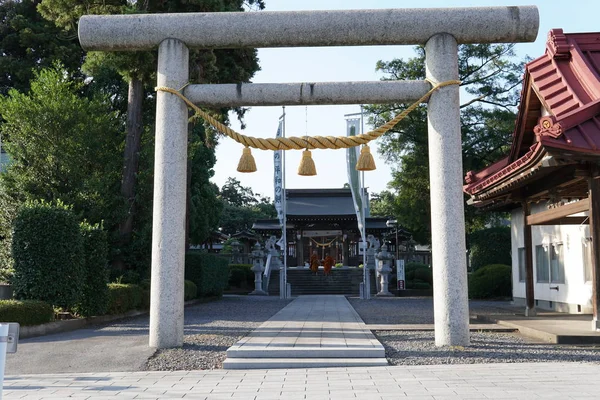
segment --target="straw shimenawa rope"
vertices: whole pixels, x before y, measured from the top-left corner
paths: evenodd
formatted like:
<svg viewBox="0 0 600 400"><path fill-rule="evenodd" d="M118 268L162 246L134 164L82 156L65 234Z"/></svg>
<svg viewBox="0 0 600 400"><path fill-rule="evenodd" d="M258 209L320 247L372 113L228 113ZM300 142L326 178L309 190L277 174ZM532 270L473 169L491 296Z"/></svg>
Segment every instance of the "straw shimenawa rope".
<svg viewBox="0 0 600 400"><path fill-rule="evenodd" d="M353 136L340 136L336 137L330 136L259 138L244 135L237 132L220 122L209 114L203 111L189 100L178 90L167 87L156 87L155 91L161 91L173 94L180 98L202 118L204 119L216 129L244 146L264 150L281 150L322 149L336 149L353 147L367 143L381 136L387 132L403 119L421 103L427 100L433 92L443 87L453 85L460 85L460 80L451 80L443 82L437 84L423 96L388 122L369 132Z"/></svg>

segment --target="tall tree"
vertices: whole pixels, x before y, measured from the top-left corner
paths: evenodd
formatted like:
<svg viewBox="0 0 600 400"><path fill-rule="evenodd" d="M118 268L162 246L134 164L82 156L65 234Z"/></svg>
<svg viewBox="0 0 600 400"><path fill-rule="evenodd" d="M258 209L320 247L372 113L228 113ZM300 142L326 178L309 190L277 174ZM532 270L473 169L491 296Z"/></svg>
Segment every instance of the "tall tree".
<svg viewBox="0 0 600 400"><path fill-rule="evenodd" d="M109 53L95 52L88 55L84 68L94 76L101 68L110 68L119 72L129 84L127 108L127 130L123 160L123 171L121 183L121 194L126 205L126 212L119 226L120 241L125 246L131 242L137 210L140 205L137 201L136 184L138 177L143 127L153 120L143 121L143 104L146 98L151 97L153 75L156 68L156 51L128 53ZM243 11L248 8L264 9L263 0L202 0L137 1L117 0L106 2L95 2L87 0L43 0L38 9L44 17L55 22L60 27L76 32L77 21L84 14L156 13L169 12L202 12ZM259 68L255 50L242 49L234 50L191 50L190 55L191 82L214 83L226 82L230 83L247 82ZM222 110L222 120L226 120L226 110ZM188 193L188 209L192 208L189 203L192 196ZM191 178L188 182L188 192L191 191ZM123 264L123 260L117 257L117 264ZM239 109L237 115L242 116L244 110ZM187 171L192 172L193 168L189 166Z"/></svg>
<svg viewBox="0 0 600 400"><path fill-rule="evenodd" d="M250 229L256 220L261 219L275 218L277 215L274 205L270 199L254 193L249 187L242 186L239 180L233 178L229 178L221 189L219 198L222 202L223 211L219 222L219 226L224 234L233 234L246 229Z"/></svg>
<svg viewBox="0 0 600 400"><path fill-rule="evenodd" d="M524 60L516 60L512 45L494 45L459 45L459 73L462 91L466 93L466 100L461 106L461 128L463 147L463 166L465 171L480 169L504 155L508 149L516 115ZM390 187L396 192L392 199L386 198L400 224L412 232L416 241L430 243L430 206L426 106L420 106L381 139L381 151L388 162L394 165ZM396 59L388 62L379 61L376 68L385 74L384 80L421 80L425 78L425 53L423 47L416 47L416 56L407 60ZM409 104L369 105L370 122L377 125L392 118ZM476 214L471 207L465 207L468 232L480 228L494 216Z"/></svg>
<svg viewBox="0 0 600 400"><path fill-rule="evenodd" d="M0 94L6 95L11 88L23 92L29 90L29 82L34 77L33 72L46 68L52 67L55 62L60 61L65 69L71 74L77 74L83 60L83 51L75 38L67 36L64 30L57 27L54 23L43 18L37 11L37 6L42 0L0 0Z"/></svg>

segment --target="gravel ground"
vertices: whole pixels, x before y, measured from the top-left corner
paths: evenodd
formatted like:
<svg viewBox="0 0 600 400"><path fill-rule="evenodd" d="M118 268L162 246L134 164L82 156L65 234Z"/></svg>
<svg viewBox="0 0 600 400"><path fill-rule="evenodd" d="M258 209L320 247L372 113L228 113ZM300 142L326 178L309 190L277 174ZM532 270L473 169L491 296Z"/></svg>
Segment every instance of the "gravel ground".
<svg viewBox="0 0 600 400"><path fill-rule="evenodd" d="M157 351L146 363L145 370L193 370L222 368L222 364L226 357L226 350L270 318L290 302L286 300L281 300L274 296L265 297L259 296L225 296L219 300L190 307L185 309L185 319L184 344L182 348Z"/></svg>
<svg viewBox="0 0 600 400"><path fill-rule="evenodd" d="M389 298L373 298L367 301L362 300L358 298L349 298L348 300L366 324L434 324L433 303L433 298L407 298L391 297ZM508 301L500 301L496 302L486 301L470 301L470 310L471 314L514 314L522 311L522 309L511 305Z"/></svg>
<svg viewBox="0 0 600 400"><path fill-rule="evenodd" d="M465 348L459 347L435 347L434 331L375 331L375 335L385 348L387 361L393 365L471 364L475 363L518 362L562 362L567 361L600 363L600 346L571 346L544 344L537 343L516 333L471 332L471 346ZM350 302L366 324L434 324L432 298L379 298L363 301L357 298L350 298ZM470 301L469 305L471 314L513 314L522 312L521 308L513 306L508 302Z"/></svg>
<svg viewBox="0 0 600 400"><path fill-rule="evenodd" d="M403 332L399 331L376 331L375 335L384 346L388 362L393 365L420 365L453 364L498 363L533 362L579 362L600 363L600 347L586 346L567 346L531 343L520 335L516 334L485 332L471 332L471 347L436 347L434 343L434 332L430 331Z"/></svg>

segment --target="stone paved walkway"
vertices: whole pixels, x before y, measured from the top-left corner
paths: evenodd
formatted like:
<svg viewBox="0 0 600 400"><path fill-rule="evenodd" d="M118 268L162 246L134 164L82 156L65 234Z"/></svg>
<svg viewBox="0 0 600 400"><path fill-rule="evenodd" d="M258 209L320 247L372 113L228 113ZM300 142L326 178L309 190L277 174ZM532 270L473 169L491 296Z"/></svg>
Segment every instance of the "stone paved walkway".
<svg viewBox="0 0 600 400"><path fill-rule="evenodd" d="M284 368L342 366L366 366L387 365L384 349L343 295L311 295L309 296L300 296L246 337L227 350L227 359L224 363L224 369L251 368Z"/></svg>
<svg viewBox="0 0 600 400"><path fill-rule="evenodd" d="M10 376L5 379L4 399L62 399L72 397L91 400L110 399L174 399L178 398L214 400L223 399L268 400L272 399L347 400L351 399L372 400L412 399L420 400L507 399L554 399L569 400L598 398L597 378L600 374L600 364L552 363L529 363L525 364L498 364L376 367L366 368L329 368L325 369L231 370L157 372L96 373Z"/></svg>

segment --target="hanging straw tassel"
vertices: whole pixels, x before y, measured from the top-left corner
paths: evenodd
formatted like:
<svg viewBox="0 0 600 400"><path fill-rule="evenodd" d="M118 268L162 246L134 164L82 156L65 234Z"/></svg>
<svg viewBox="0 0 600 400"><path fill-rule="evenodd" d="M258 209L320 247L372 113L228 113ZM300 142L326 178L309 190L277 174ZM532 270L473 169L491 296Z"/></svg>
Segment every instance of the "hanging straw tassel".
<svg viewBox="0 0 600 400"><path fill-rule="evenodd" d="M317 174L315 164L312 158L311 151L307 149L303 151L301 161L298 170L298 174L302 176L313 176Z"/></svg>
<svg viewBox="0 0 600 400"><path fill-rule="evenodd" d="M358 161L355 168L359 171L368 171L375 170L376 167L373 156L370 151L369 145L363 145Z"/></svg>
<svg viewBox="0 0 600 400"><path fill-rule="evenodd" d="M249 147L245 147L243 150L243 153L238 164L237 171L243 173L249 173L257 171L255 160L253 156Z"/></svg>

